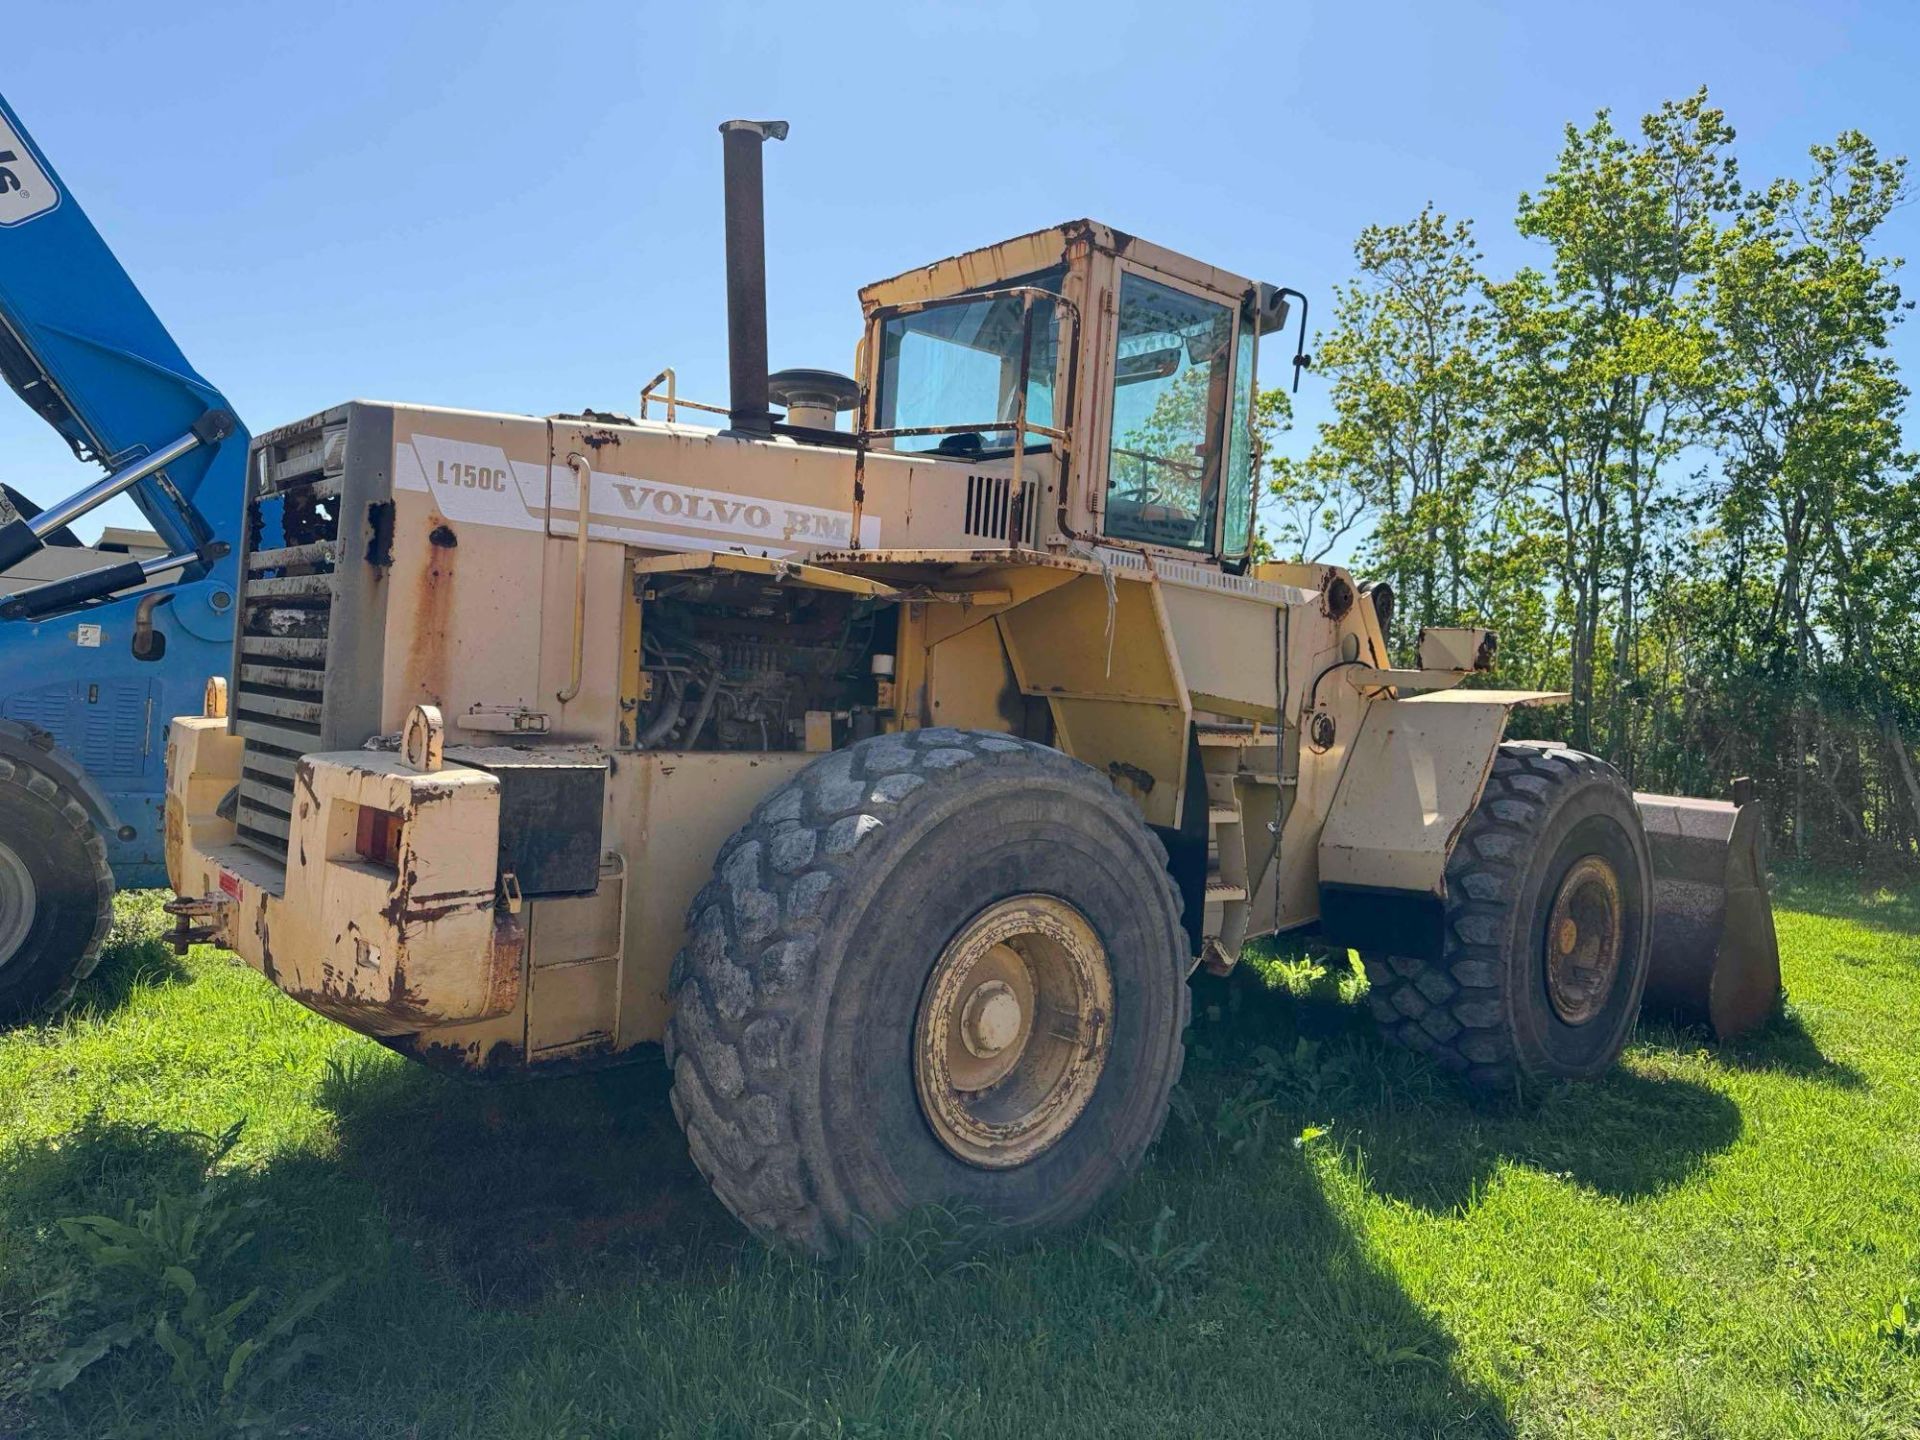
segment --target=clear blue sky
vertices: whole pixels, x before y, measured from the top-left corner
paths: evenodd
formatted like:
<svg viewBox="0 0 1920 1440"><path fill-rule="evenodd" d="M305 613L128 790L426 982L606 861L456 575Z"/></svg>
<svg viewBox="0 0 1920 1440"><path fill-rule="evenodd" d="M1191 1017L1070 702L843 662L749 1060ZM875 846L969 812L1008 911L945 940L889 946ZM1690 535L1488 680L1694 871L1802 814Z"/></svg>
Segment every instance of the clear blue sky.
<svg viewBox="0 0 1920 1440"><path fill-rule="evenodd" d="M1408 218L1427 200L1479 222L1490 267L1506 270L1537 255L1510 227L1515 198L1549 169L1565 122L1610 106L1624 122L1705 82L1733 121L1747 178L1801 168L1807 144L1858 126L1890 153L1920 151L1920 3L1870 3L1265 3L639 5L601 0L195 4L72 0L7 7L5 93L195 363L260 430L357 395L506 410L628 409L644 380L671 362L687 395L726 398L718 121L735 115L791 120L792 138L767 153L772 364L851 368L860 284L966 248L1083 214L1325 301L1363 224ZM80 470L24 406L0 404L0 468L43 501L79 482ZM1892 248L1920 258L1920 205L1895 217ZM1326 412L1311 375L1300 397L1307 424ZM1899 342L1910 375L1920 372L1920 331ZM1265 375L1279 375L1282 346L1268 343Z"/></svg>

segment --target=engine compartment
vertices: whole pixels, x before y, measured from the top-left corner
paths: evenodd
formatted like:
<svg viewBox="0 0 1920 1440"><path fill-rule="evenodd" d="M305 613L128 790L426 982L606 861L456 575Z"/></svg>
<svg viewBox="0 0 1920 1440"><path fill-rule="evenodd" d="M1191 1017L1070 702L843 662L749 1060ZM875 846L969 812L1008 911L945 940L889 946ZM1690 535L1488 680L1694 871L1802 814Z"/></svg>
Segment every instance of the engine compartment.
<svg viewBox="0 0 1920 1440"><path fill-rule="evenodd" d="M649 577L642 591L641 686L632 721L633 748L722 751L795 751L809 748L808 724L832 726L834 745L876 734L889 711L896 614L890 601L799 586L762 576L709 572Z"/></svg>

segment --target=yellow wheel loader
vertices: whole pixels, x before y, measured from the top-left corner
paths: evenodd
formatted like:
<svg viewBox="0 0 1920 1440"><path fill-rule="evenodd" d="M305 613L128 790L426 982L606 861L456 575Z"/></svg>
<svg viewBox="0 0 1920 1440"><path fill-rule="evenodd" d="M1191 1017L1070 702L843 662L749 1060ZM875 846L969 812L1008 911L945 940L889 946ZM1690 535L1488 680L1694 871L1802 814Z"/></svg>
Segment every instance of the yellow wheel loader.
<svg viewBox="0 0 1920 1440"><path fill-rule="evenodd" d="M1502 743L1509 710L1560 697L1463 685L1492 664L1485 630L1428 630L1411 669L1389 659L1390 594L1329 565L1254 563L1256 350L1303 299L1086 220L1041 230L867 286L854 375L767 369L760 165L784 123L729 121L724 131L731 394L721 429L662 372L638 414L535 417L354 401L254 442L231 683L171 728L166 825L177 942L226 946L304 1004L429 1065L486 1075L565 1071L663 1045L692 1155L730 1209L761 1235L828 1251L926 1201L972 1202L1013 1227L1071 1220L1136 1167L1161 1125L1181 1066L1192 970L1231 968L1248 938L1297 931L1364 956L1384 1033L1487 1089L1606 1070L1635 1022L1656 956L1665 1000L1730 1032L1763 1016L1779 984L1753 809L1633 795L1607 763L1559 745Z"/></svg>

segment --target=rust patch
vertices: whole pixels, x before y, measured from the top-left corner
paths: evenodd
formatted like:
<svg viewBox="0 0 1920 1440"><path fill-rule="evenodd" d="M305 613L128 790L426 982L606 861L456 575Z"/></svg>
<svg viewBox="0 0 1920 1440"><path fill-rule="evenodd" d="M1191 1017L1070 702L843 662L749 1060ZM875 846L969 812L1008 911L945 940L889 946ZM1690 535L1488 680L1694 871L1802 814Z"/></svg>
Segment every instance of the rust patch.
<svg viewBox="0 0 1920 1440"><path fill-rule="evenodd" d="M434 544L427 551L427 563L415 588L414 625L406 670L415 678L417 693L429 703L439 703L448 691L448 649L457 575L455 546ZM447 529L444 518L436 516L436 531Z"/></svg>
<svg viewBox="0 0 1920 1440"><path fill-rule="evenodd" d="M479 1041L460 1044L442 1041L424 1041L420 1033L393 1036L373 1036L376 1042L404 1056L441 1072L462 1073L475 1071L479 1058Z"/></svg>
<svg viewBox="0 0 1920 1440"><path fill-rule="evenodd" d="M170 866L174 864L177 857L183 854L184 838L184 819L179 801L170 793L164 801L163 820L165 856Z"/></svg>
<svg viewBox="0 0 1920 1440"><path fill-rule="evenodd" d="M1157 783L1154 775L1139 767L1120 760L1110 761L1107 769L1110 777L1117 782L1125 781L1144 795L1151 793Z"/></svg>
<svg viewBox="0 0 1920 1440"><path fill-rule="evenodd" d="M523 991L526 950L526 930L519 918L504 910L499 910L494 919L489 990L489 1008L499 1015L520 1005Z"/></svg>
<svg viewBox="0 0 1920 1440"><path fill-rule="evenodd" d="M403 957L396 957L390 978L385 1008L396 1014L414 1014L425 1015L427 1011L426 998L423 993L408 985Z"/></svg>
<svg viewBox="0 0 1920 1440"><path fill-rule="evenodd" d="M370 503L367 510L368 541L364 557L368 564L383 569L392 564L392 545L395 527L394 504L391 500Z"/></svg>
<svg viewBox="0 0 1920 1440"><path fill-rule="evenodd" d="M444 892L430 895L413 895L410 874L408 880L393 887L391 897L378 913L403 938L408 925L428 924L465 910L487 909L493 902L493 892L489 891Z"/></svg>
<svg viewBox="0 0 1920 1440"><path fill-rule="evenodd" d="M520 1073L523 1067L523 1050L509 1041L497 1041L482 1057L478 1040L462 1044L433 1039L428 1031L394 1036L373 1036L377 1043L437 1071L475 1078L496 1078Z"/></svg>
<svg viewBox="0 0 1920 1440"><path fill-rule="evenodd" d="M267 895L263 891L259 894L255 921L255 933L260 946L260 968L263 975L270 983L279 984L275 962L273 957L267 920Z"/></svg>
<svg viewBox="0 0 1920 1440"><path fill-rule="evenodd" d="M443 523L433 528L429 535L430 544L437 548L448 549L456 547L458 543L458 537L451 527Z"/></svg>
<svg viewBox="0 0 1920 1440"><path fill-rule="evenodd" d="M314 785L312 765L308 760L302 759L296 762L296 781L306 792L308 798L317 809L318 803L317 792Z"/></svg>

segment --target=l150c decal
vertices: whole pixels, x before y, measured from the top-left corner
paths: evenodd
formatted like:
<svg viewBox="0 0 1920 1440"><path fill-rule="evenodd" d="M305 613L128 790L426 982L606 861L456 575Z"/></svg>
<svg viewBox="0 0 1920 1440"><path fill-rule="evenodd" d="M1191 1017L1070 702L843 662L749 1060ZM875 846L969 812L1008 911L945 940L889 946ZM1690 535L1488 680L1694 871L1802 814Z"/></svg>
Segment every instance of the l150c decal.
<svg viewBox="0 0 1920 1440"><path fill-rule="evenodd" d="M54 209L60 202L60 192L5 115L0 113L0 227L22 224Z"/></svg>
<svg viewBox="0 0 1920 1440"><path fill-rule="evenodd" d="M771 498L653 481L633 476L596 471L591 474L589 537L673 551L720 547L777 557L808 549L845 549L851 540L851 513ZM394 487L428 494L447 519L501 528L569 536L575 533L578 510L577 482L570 467L511 460L500 447L423 435L395 444ZM881 534L878 517L867 516L861 526L861 547L876 548Z"/></svg>

